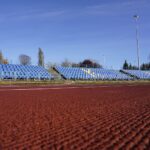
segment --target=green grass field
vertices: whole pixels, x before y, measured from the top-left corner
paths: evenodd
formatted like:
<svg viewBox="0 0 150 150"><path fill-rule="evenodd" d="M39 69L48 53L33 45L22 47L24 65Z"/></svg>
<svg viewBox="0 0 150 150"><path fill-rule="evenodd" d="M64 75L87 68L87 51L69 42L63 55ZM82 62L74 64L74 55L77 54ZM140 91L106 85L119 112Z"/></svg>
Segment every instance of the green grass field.
<svg viewBox="0 0 150 150"><path fill-rule="evenodd" d="M9 80L5 81L4 80L0 81L0 83L1 87L3 85L21 85L19 86L24 85L37 85L35 86L42 85L87 85L85 84L90 85L106 85L110 84L114 85L119 84L150 84L150 80L142 80L126 81L84 81L78 80L74 81L70 80L58 80L42 81L36 81L30 80L26 81L22 81L16 80L18 81Z"/></svg>

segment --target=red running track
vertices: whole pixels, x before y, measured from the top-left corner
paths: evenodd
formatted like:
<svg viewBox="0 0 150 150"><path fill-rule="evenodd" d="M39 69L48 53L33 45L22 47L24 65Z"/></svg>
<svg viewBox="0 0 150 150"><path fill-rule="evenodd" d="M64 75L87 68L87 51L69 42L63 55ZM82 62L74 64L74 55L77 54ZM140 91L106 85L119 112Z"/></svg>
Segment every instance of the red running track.
<svg viewBox="0 0 150 150"><path fill-rule="evenodd" d="M150 145L150 85L141 85L139 86L101 86L93 87L95 86L81 87L46 87L44 90L41 86L35 89L29 89L21 87L13 88L8 88L0 87L0 149L70 149L86 149L84 150L93 149L141 149L149 149Z"/></svg>

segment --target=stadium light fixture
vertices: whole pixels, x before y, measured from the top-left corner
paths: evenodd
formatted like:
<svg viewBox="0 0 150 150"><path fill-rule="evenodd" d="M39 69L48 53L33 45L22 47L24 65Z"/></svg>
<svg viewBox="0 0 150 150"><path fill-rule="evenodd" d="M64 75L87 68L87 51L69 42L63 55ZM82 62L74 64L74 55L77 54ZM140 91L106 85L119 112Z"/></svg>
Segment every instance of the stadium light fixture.
<svg viewBox="0 0 150 150"><path fill-rule="evenodd" d="M138 67L139 71L140 69L140 57L139 50L140 52L139 43L139 34L138 33L139 27L138 23L139 17L138 15L134 15L133 18L135 19L136 25L136 39L137 51L137 55Z"/></svg>

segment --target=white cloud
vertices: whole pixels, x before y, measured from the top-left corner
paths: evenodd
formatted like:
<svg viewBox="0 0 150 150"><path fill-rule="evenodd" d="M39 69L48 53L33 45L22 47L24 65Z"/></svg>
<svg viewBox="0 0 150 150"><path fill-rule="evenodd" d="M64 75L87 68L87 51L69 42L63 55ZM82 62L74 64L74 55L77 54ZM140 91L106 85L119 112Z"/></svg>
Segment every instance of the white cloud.
<svg viewBox="0 0 150 150"><path fill-rule="evenodd" d="M23 19L40 19L51 18L61 16L66 12L62 11L46 11L48 12L43 12L31 13L27 13L24 15L18 16L18 18Z"/></svg>
<svg viewBox="0 0 150 150"><path fill-rule="evenodd" d="M131 1L117 2L113 2L97 5L89 6L85 8L84 13L90 15L115 15L128 14L132 13L137 12L141 9L148 8L150 6L148 2L149 1L143 0L144 1L136 0L137 1L133 0L129 0Z"/></svg>
<svg viewBox="0 0 150 150"><path fill-rule="evenodd" d="M49 19L58 17L64 15L65 11L59 10L61 11L44 11L32 10L28 10L30 11L22 12L11 12L3 14L0 15L0 20L1 22L6 21L18 21L23 20L38 19L46 19L50 18Z"/></svg>
<svg viewBox="0 0 150 150"><path fill-rule="evenodd" d="M48 11L33 9L29 9L26 11L21 11L11 12L4 14L0 14L0 20L1 22L6 21L14 21L33 20L52 19L57 19L63 16L64 17L67 19L78 17L83 17L88 15L103 16L110 16L127 15L125 14L133 15L133 14L141 12L141 10L144 11L149 11L150 5L148 1L149 0L128 0L120 2L108 1L110 2L100 4L94 5L78 8L74 8L72 9L68 8L64 10L54 10Z"/></svg>

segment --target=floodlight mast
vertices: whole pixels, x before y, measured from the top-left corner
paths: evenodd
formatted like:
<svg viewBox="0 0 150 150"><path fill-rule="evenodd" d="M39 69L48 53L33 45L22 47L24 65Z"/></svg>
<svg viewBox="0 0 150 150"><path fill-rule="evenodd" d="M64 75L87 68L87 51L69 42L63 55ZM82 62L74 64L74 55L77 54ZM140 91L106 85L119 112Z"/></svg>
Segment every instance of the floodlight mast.
<svg viewBox="0 0 150 150"><path fill-rule="evenodd" d="M140 57L139 50L140 52L139 44L139 40L138 31L139 27L138 22L139 16L137 15L132 16L134 17L136 24L136 39L137 51L137 55L138 67L139 71L140 69Z"/></svg>

